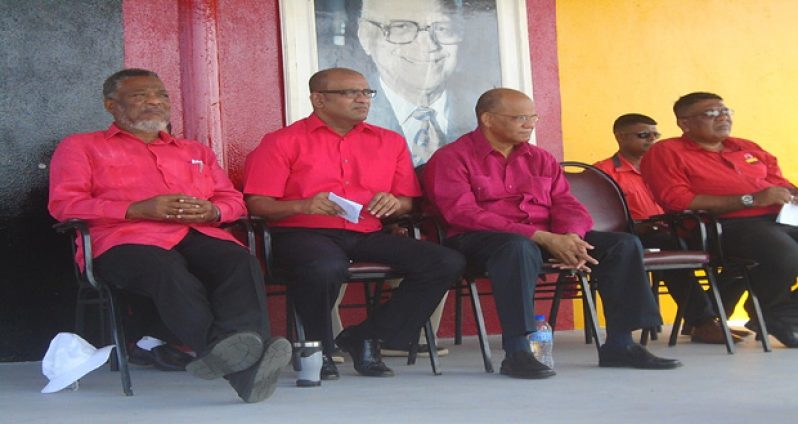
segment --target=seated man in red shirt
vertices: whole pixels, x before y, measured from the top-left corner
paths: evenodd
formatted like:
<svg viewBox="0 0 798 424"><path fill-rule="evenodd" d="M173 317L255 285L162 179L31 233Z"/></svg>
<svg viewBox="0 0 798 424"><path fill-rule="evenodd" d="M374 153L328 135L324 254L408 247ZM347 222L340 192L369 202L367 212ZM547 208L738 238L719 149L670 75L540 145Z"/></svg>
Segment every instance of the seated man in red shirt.
<svg viewBox="0 0 798 424"><path fill-rule="evenodd" d="M291 359L291 345L285 338L270 337L262 275L259 264L228 232L218 228L219 223L233 221L246 213L242 195L235 189L210 148L193 141L177 138L165 131L170 118L170 97L156 73L142 69L126 69L109 76L103 87L105 109L115 118L108 130L69 136L58 145L51 162L49 211L59 221L78 218L88 221L93 243L96 274L107 283L130 292L152 298L163 322L185 344L197 353L197 358L187 365L186 370L203 379L225 377L245 402L259 402L274 392L280 371Z"/></svg>
<svg viewBox="0 0 798 424"><path fill-rule="evenodd" d="M639 163L646 151L656 142L660 135L653 119L645 115L633 113L623 115L616 119L613 125L613 133L620 149L612 157L596 163L595 166L610 175L622 189L633 219L639 221L664 213L662 208L657 204L639 172ZM696 282L693 271L683 270L667 271L666 284L669 292L679 305L685 306L685 301L690 293L685 313L685 329L691 332L692 342L722 344L725 340L723 331L707 295ZM669 235L654 230L651 225L640 223L635 228L645 247L669 249L675 249ZM733 340L739 343L742 339L737 334L732 334Z"/></svg>
<svg viewBox="0 0 798 424"><path fill-rule="evenodd" d="M642 266L642 247L639 240L631 234L590 231L593 222L588 212L569 191L569 187L557 160L549 153L528 143L538 117L532 100L522 92L501 88L486 91L475 105L479 128L438 150L427 164L424 173L424 189L448 227L445 244L463 253L471 264L489 275L502 328L502 344L507 356L501 364L501 373L515 378L545 378L555 375L554 371L536 360L531 351L527 336L536 329L533 298L538 275L544 261L553 259L563 266L591 270L595 278L601 281L598 290L603 300L607 327L607 342L600 348L599 365L603 367L628 367L652 369L670 369L681 365L680 361L656 357L640 345L633 342L631 330L660 325L661 319Z"/></svg>
<svg viewBox="0 0 798 424"><path fill-rule="evenodd" d="M790 290L798 275L798 227L775 223L775 218L782 206L794 200L796 187L783 177L775 157L750 141L730 136L732 121L732 112L717 94L703 92L694 92L677 99L673 107L677 122L683 133L681 137L661 141L651 148L641 161L641 172L657 201L667 211L694 210L707 210L720 218L723 232L722 247L727 255L749 258L759 263L751 272L752 284L763 307L769 332L787 347L798 347L798 301ZM747 327L756 328L757 323L749 321ZM727 297L729 293L725 289L721 296Z"/></svg>
<svg viewBox="0 0 798 424"><path fill-rule="evenodd" d="M292 274L290 289L308 339L322 340L324 356L321 379L338 379L339 373L331 358L336 344L351 355L357 372L366 376L392 376L394 372L381 361L380 344L402 347L409 346L452 283L461 274L465 261L458 253L430 242L420 241L383 231L381 219L410 211L413 198L421 194L405 139L397 133L364 122L375 94L361 73L345 68L334 68L317 72L309 81L313 114L289 126L264 136L260 145L247 157L244 190L250 213L267 218L272 228L275 261ZM347 282L350 260L385 263L406 275L389 301L377 308L364 323L344 329L333 341L330 313L342 283ZM341 216L342 208L332 200L333 194L364 205L359 217L350 221Z"/></svg>

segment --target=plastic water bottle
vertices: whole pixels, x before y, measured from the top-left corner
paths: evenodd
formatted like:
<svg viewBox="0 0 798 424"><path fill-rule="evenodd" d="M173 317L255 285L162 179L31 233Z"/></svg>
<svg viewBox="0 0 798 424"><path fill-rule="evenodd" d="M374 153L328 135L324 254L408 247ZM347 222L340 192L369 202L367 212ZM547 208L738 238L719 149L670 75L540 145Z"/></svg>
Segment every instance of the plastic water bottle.
<svg viewBox="0 0 798 424"><path fill-rule="evenodd" d="M534 355L537 360L552 369L554 368L553 353L553 335L551 326L546 321L545 316L536 314L535 319L537 323L537 330L529 335L530 346Z"/></svg>

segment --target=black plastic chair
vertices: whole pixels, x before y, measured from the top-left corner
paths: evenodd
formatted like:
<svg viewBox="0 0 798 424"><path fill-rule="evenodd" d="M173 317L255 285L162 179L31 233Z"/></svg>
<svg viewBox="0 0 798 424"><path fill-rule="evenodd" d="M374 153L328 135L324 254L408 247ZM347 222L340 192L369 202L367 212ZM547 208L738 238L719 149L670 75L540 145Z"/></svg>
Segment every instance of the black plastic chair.
<svg viewBox="0 0 798 424"><path fill-rule="evenodd" d="M110 332L110 338L115 346L115 356L111 361L111 370L119 370L124 394L128 396L133 396L132 386L128 364L125 334L122 324L117 291L107 284L96 278L93 268L92 245L87 223L79 219L72 219L55 225L54 228L57 232L70 235L72 258L76 257L76 240L82 243L83 251L77 262L73 260L75 277L79 287L76 302L76 311L75 330L77 334L85 333L86 315L88 309L94 306L97 310L102 344L108 343ZM79 264L83 265L82 272Z"/></svg>
<svg viewBox="0 0 798 424"><path fill-rule="evenodd" d="M271 285L282 286L281 294L286 295L286 334L295 341L305 341L305 335L301 320L295 310L293 300L285 286L290 285L290 274L274 266L271 235L266 221L259 217L250 217L253 231L249 237L250 242L250 252L261 259L265 268L264 274L267 286ZM399 279L405 275L384 264L371 262L352 262L348 269L350 276L346 283L363 283L366 302L364 306L368 314L376 307L383 296L383 286L386 280ZM429 357L432 370L434 375L441 374L436 342L431 323L428 319L423 328L430 352ZM408 365L413 365L417 357L418 344L416 339L411 346L408 358ZM260 237L260 244L256 245L256 237ZM325 328L330 326L328 322Z"/></svg>
<svg viewBox="0 0 798 424"><path fill-rule="evenodd" d="M692 220L701 240L699 250L677 250L645 251L643 259L644 269L650 273L657 273L676 269L703 270L706 275L718 313L722 318L720 322L724 333L727 353L734 353L734 346L731 334L725 319L726 315L717 284L718 270L722 267L738 267L739 263L735 263L712 254L711 243L713 231L715 241L720 235L720 227L712 225L706 226L700 214L687 212L678 214L669 214L653 218L667 223L674 238L674 245L680 245L676 232L684 220ZM571 187L571 191L589 210L594 220L594 229L602 231L625 231L634 234L634 224L621 189L609 175L591 165L578 162L565 162L561 164L566 170L565 175ZM671 334L669 345L675 344L685 305L678 305L677 316ZM749 291L752 295L760 322L763 322L758 302L754 293ZM644 329L641 342L645 344L647 335L654 334L651 329ZM653 290L658 293L657 285L660 278L652 280ZM748 288L747 269L743 266L742 272ZM578 172L568 172L567 168L577 168ZM769 347L763 342L764 349L769 352Z"/></svg>

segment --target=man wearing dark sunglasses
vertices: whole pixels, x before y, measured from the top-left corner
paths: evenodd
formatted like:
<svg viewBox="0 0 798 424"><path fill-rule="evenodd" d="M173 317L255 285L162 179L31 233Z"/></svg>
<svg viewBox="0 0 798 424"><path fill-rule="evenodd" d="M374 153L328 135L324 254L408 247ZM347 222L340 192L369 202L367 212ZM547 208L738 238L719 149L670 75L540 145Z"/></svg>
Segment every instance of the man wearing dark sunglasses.
<svg viewBox="0 0 798 424"><path fill-rule="evenodd" d="M722 226L722 246L726 256L750 258L759 264L750 271L752 285L764 310L767 330L787 347L798 348L798 298L791 290L798 275L798 227L776 223L776 216L785 204L795 203L796 187L783 176L775 157L752 141L731 137L732 111L716 93L695 92L683 96L675 102L673 109L683 134L679 137L662 141L650 149L641 162L642 175L660 205L667 211L694 210L706 210L718 217ZM727 306L733 306L737 299L735 291L727 289L720 292ZM753 319L746 326L754 330L759 325ZM752 306L745 303L750 317L754 317Z"/></svg>
<svg viewBox="0 0 798 424"><path fill-rule="evenodd" d="M618 117L613 124L613 133L620 149L611 157L593 164L608 174L617 182L624 194L632 217L636 221L643 221L650 217L664 213L663 209L657 204L651 192L645 183L639 169L640 162L648 150L660 137L655 119L635 112ZM696 283L695 277L691 271L674 270L667 273L666 283L670 294L679 305L686 305L685 317L685 333L690 334L693 342L701 343L720 344L725 343L724 333L707 295ZM673 249L669 234L661 232L661 225L642 222L636 225L637 233L644 245L649 248ZM742 341L740 335L748 333L744 331L732 335L734 342Z"/></svg>

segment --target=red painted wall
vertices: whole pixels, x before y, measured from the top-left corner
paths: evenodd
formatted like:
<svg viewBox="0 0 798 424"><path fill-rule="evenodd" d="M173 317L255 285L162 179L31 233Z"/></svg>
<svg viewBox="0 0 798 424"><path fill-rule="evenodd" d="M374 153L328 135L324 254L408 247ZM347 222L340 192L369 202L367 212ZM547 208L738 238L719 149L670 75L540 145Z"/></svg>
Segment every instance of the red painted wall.
<svg viewBox="0 0 798 424"><path fill-rule="evenodd" d="M125 66L154 69L159 74L170 91L173 107L173 133L198 140L212 147L236 184L240 183L244 158L259 142L263 135L284 125L284 92L278 0L179 0L175 3L156 0L125 0L123 5L124 25ZM555 0L527 0L527 10L534 93L538 111L542 117L537 129L537 144L562 159L562 135L556 41ZM283 297L271 297L269 303L274 329L284 328ZM494 333L499 331L491 298L486 296L483 300L489 328ZM451 336L453 309L450 298L440 332L442 336ZM568 328L572 326L569 302L565 302L557 327ZM464 308L467 316L463 323L470 326L469 308ZM346 314L343 320L352 321L360 317ZM466 334L474 334L472 326L466 329ZM359 290L351 290L354 297Z"/></svg>

